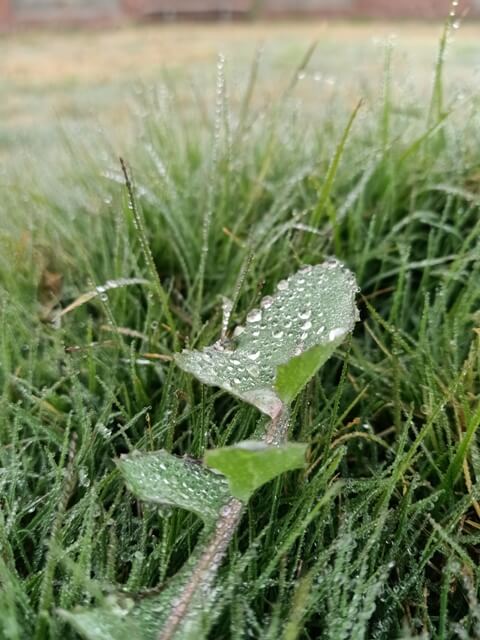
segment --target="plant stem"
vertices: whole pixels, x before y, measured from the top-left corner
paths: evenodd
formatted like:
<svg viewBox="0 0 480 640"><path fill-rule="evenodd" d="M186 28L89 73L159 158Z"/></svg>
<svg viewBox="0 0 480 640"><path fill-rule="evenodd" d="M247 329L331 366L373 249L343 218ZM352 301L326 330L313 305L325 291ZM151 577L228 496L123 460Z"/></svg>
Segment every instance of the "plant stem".
<svg viewBox="0 0 480 640"><path fill-rule="evenodd" d="M199 591L208 592L214 580L231 541L240 522L246 504L235 498L231 498L222 508L211 537L206 544L181 595L173 601L171 610L158 636L158 640L173 640L180 626L188 615L189 609L195 596ZM286 439L289 420L289 409L285 407L271 421L262 440L267 444L278 446Z"/></svg>
<svg viewBox="0 0 480 640"><path fill-rule="evenodd" d="M281 411L271 420L263 440L266 444L278 446L286 440L288 429L290 414L288 408L284 405Z"/></svg>

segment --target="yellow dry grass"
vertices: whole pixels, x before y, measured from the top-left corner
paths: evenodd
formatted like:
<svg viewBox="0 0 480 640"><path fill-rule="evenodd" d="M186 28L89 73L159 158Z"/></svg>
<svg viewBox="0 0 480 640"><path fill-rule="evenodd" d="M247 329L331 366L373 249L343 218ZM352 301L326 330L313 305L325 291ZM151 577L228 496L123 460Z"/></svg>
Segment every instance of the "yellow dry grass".
<svg viewBox="0 0 480 640"><path fill-rule="evenodd" d="M154 87L164 70L188 81L175 83L180 101L188 106L195 102L189 83L195 84L206 104L210 104L215 75L215 62L219 52L224 52L229 63L229 78L240 86L244 83L257 46L263 45L262 73L255 93L262 99L275 100L311 43L318 40L318 48L309 67L309 79L298 88L297 95L317 109L319 100L327 104L331 95L340 94L352 107L361 95L381 89L386 41L395 41L394 76L399 87L415 86L414 92L429 92L439 37L443 26L439 24L390 23L380 22L358 23L316 21L305 22L181 24L122 25L116 28L89 30L26 31L0 35L0 158L9 160L7 165L23 167L25 153L37 160L41 148L42 164L56 163L61 147L55 139L63 124L77 126L75 135L78 142L97 139L100 128L110 142L121 144L134 134L131 103L136 80L143 86ZM470 83L480 35L480 25L466 23L456 34L448 61L448 74L458 85Z"/></svg>
<svg viewBox="0 0 480 640"><path fill-rule="evenodd" d="M156 69L204 63L214 60L219 50L229 53L252 48L255 44L278 45L283 43L308 44L317 39L323 44L338 45L339 49L371 45L372 39L386 39L394 32L400 46L407 49L434 51L441 27L437 24L385 23L344 23L312 21L293 23L183 24L170 25L126 26L114 29L89 31L26 32L5 36L0 41L0 69L3 79L14 84L39 88L58 83L73 82L99 83L121 78L132 78L146 76ZM456 39L472 47L479 42L480 25L463 25Z"/></svg>

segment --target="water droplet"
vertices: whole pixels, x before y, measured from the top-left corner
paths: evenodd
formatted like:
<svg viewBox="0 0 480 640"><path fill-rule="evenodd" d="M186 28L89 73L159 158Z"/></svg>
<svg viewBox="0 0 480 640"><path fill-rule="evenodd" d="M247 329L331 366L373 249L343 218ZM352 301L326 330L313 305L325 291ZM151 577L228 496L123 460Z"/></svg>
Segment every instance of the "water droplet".
<svg viewBox="0 0 480 640"><path fill-rule="evenodd" d="M307 320L301 327L303 331L308 331L312 326L312 322L309 320Z"/></svg>
<svg viewBox="0 0 480 640"><path fill-rule="evenodd" d="M303 320L308 320L311 316L311 310L304 310L299 313L299 318Z"/></svg>
<svg viewBox="0 0 480 640"><path fill-rule="evenodd" d="M247 356L250 360L255 361L259 358L260 354L260 352L258 351L256 352L247 354Z"/></svg>
<svg viewBox="0 0 480 640"><path fill-rule="evenodd" d="M252 365L247 367L247 372L253 377L258 377L260 373L258 366L254 365Z"/></svg>
<svg viewBox="0 0 480 640"><path fill-rule="evenodd" d="M330 330L329 335L329 341L333 341L338 338L342 336L346 333L346 329L342 327L341 327Z"/></svg>
<svg viewBox="0 0 480 640"><path fill-rule="evenodd" d="M323 324L317 331L317 335L321 335L325 330L325 326Z"/></svg>
<svg viewBox="0 0 480 640"><path fill-rule="evenodd" d="M106 427L105 424L101 423L97 423L96 428L97 432L104 438L107 440L111 437L112 433L111 430Z"/></svg>
<svg viewBox="0 0 480 640"><path fill-rule="evenodd" d="M337 268L340 264L340 262L335 258L330 258L323 264L325 264L325 268L331 270Z"/></svg>
<svg viewBox="0 0 480 640"><path fill-rule="evenodd" d="M280 291L284 291L288 289L289 285L287 280L280 280L277 285L277 289Z"/></svg>
<svg viewBox="0 0 480 640"><path fill-rule="evenodd" d="M284 332L280 330L281 331L274 331L272 334L273 337L277 339L281 339L283 337L284 333Z"/></svg>
<svg viewBox="0 0 480 640"><path fill-rule="evenodd" d="M233 334L233 336L236 337L240 336L245 330L245 327L241 325L239 325L234 329Z"/></svg>
<svg viewBox="0 0 480 640"><path fill-rule="evenodd" d="M88 476L88 474L85 468L80 468L78 475L79 479L79 482L81 486L88 487L90 486L90 480Z"/></svg>
<svg viewBox="0 0 480 640"><path fill-rule="evenodd" d="M260 303L262 308L267 309L271 307L274 301L273 297L271 296L265 296Z"/></svg>
<svg viewBox="0 0 480 640"><path fill-rule="evenodd" d="M251 323L255 323L260 321L262 317L262 312L258 309L253 309L248 313L247 318L247 322Z"/></svg>
<svg viewBox="0 0 480 640"><path fill-rule="evenodd" d="M220 514L225 517L228 517L231 513L231 507L229 504L225 504L220 511Z"/></svg>

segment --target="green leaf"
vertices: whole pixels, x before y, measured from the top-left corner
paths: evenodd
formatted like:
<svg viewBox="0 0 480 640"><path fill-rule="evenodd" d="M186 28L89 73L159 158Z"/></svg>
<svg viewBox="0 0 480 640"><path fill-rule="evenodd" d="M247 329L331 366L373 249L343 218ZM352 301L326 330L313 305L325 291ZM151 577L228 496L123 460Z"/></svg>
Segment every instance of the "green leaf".
<svg viewBox="0 0 480 640"><path fill-rule="evenodd" d="M320 344L312 348L300 355L293 358L287 363L279 366L277 370L277 374L275 386L279 396L285 404L290 404L296 396L319 369L328 359L339 345L343 342L346 332L339 331L338 336L326 344Z"/></svg>
<svg viewBox="0 0 480 640"><path fill-rule="evenodd" d="M171 610L172 602L182 591L191 571L191 562L187 564L187 571L183 570L172 579L161 593L139 599L135 602L122 594L109 595L100 607L92 608L82 608L72 611L58 610L58 614L67 622L86 640L157 640L159 632ZM173 637L177 640L201 640L206 636L203 632L208 626L208 619L204 619L213 604L213 594L199 593L190 615L179 627Z"/></svg>
<svg viewBox="0 0 480 640"><path fill-rule="evenodd" d="M174 456L162 450L151 453L135 453L121 457L117 464L132 492L142 500L179 507L192 511L202 518L207 526L203 536L208 536L222 508L231 498L227 482L224 477L190 460ZM134 601L119 594L106 598L100 607L70 611L59 610L59 615L73 626L79 634L87 640L156 640L160 630L171 611L172 604L181 594L189 580L203 549L199 544L180 572L173 577L159 594ZM202 632L209 626L208 614L216 596L215 590L197 592L190 604L189 614L179 626L173 637L179 640L200 640L206 635Z"/></svg>
<svg viewBox="0 0 480 640"><path fill-rule="evenodd" d="M193 512L199 516L206 522L210 522L216 519L221 508L230 498L227 484L222 477L205 468L200 464L184 458L179 458L163 450L151 453L136 453L122 456L117 463L131 491L142 500L179 507Z"/></svg>
<svg viewBox="0 0 480 640"><path fill-rule="evenodd" d="M144 629L141 631L138 625L133 621L129 615L128 609L123 609L119 606L113 606L113 602L111 606L105 606L97 608L80 610L71 612L62 610L57 611L61 618L70 623L79 634L88 640L130 640L135 637L141 640L147 640L148 637L154 638L154 629L152 634L147 634Z"/></svg>
<svg viewBox="0 0 480 640"><path fill-rule="evenodd" d="M219 471L227 477L232 495L246 503L255 490L267 482L286 471L305 467L305 453L308 445L300 443L289 443L279 446L270 446L258 441L244 441L230 447L220 448L207 451L205 458L206 465Z"/></svg>
<svg viewBox="0 0 480 640"><path fill-rule="evenodd" d="M274 295L263 298L259 309L254 309L248 314L245 326L236 327L231 341L222 340L200 351L185 351L175 356L179 366L206 384L215 385L252 404L273 418L279 415L285 403L290 402L331 354L345 336L352 331L357 317L355 295L358 289L353 274L336 260L330 260L320 265L307 266L286 280L280 282Z"/></svg>

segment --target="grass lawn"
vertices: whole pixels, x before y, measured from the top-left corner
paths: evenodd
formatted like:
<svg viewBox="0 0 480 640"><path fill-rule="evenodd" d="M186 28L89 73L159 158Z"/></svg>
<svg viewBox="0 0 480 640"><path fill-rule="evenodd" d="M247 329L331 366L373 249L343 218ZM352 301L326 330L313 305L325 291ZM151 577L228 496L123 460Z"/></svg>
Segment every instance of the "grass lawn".
<svg viewBox="0 0 480 640"><path fill-rule="evenodd" d="M469 639L480 638L480 454L477 429L480 423L480 118L478 25L463 25L439 57L441 26L303 23L274 25L127 27L112 31L14 34L0 40L0 123L0 640L80 638L59 612L100 605L123 611L156 596L189 557L201 532L201 520L190 512L140 501L128 490L114 460L122 454L160 450L201 460L206 450L251 438L267 427L258 411L224 392L200 384L174 364L171 354L183 347L200 348L218 339L222 325L222 295L235 299L232 328L285 276L334 254L357 275L361 322L295 402L289 426L289 440L308 443L307 466L271 481L254 493L219 571L214 609L194 637L328 640ZM139 226L120 169L120 154L129 165L141 219ZM363 100L346 136L346 127L359 100ZM314 38L319 44L308 60L305 53ZM160 638L153 614L151 639ZM95 290L113 279L121 286Z"/></svg>

